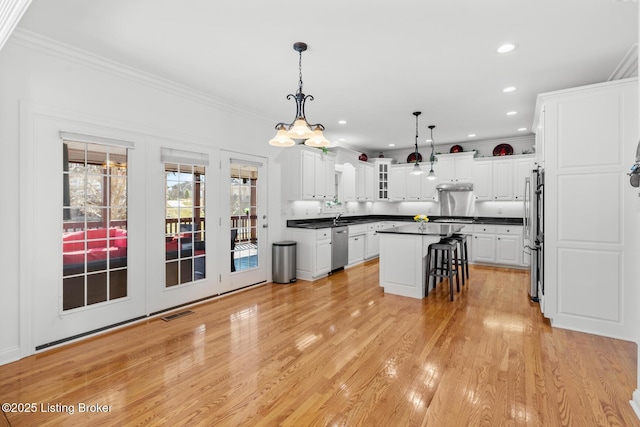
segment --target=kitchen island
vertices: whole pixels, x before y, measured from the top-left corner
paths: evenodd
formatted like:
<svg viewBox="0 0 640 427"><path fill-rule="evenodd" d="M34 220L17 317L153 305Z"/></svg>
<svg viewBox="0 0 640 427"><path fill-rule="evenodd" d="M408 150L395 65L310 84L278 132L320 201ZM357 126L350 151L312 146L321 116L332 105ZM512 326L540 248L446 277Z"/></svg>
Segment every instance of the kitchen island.
<svg viewBox="0 0 640 427"><path fill-rule="evenodd" d="M462 230L463 225L436 223L426 223L421 227L418 223L413 223L378 231L380 248L379 263L379 283L386 293L422 299L425 295L426 269L426 257L429 245Z"/></svg>

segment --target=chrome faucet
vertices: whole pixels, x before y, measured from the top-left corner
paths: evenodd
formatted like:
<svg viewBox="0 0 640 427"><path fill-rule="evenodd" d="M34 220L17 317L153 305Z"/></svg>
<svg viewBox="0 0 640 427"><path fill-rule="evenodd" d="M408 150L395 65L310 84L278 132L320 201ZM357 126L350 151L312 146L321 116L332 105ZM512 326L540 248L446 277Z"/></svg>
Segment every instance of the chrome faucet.
<svg viewBox="0 0 640 427"><path fill-rule="evenodd" d="M337 224L337 222L342 215L342 213L338 213L336 217L333 218L333 225L336 226Z"/></svg>

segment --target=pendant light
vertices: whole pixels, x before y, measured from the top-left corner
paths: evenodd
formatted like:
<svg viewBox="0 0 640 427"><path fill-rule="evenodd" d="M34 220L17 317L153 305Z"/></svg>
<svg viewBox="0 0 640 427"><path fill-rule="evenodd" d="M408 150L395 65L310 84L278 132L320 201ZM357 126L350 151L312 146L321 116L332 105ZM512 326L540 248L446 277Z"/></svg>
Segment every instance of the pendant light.
<svg viewBox="0 0 640 427"><path fill-rule="evenodd" d="M431 135L430 139L431 141L431 145L430 166L430 170L427 176L428 181L429 180L433 180L437 179L437 177L433 169L433 165L435 160L434 147L433 130L435 127L435 125L431 125L427 127L430 129Z"/></svg>
<svg viewBox="0 0 640 427"><path fill-rule="evenodd" d="M417 111L419 112L414 112L413 114L416 118L416 125L415 146L414 157L415 161L414 166L411 172L409 172L413 175L419 175L424 173L419 164L418 157L419 155L417 142L418 144L418 118L421 113L421 112Z"/></svg>
<svg viewBox="0 0 640 427"><path fill-rule="evenodd" d="M281 122L276 125L277 135L268 142L272 145L282 147L286 147L295 145L295 140L303 140L305 145L321 148L330 146L330 142L324 137L323 132L325 129L322 124L309 124L305 116L304 106L307 99L313 100L315 98L311 95L305 95L302 91L303 86L302 73L302 52L307 51L307 44L302 42L297 42L293 45L293 49L299 53L299 76L298 89L296 93L287 95L287 99L294 99L296 103L296 116L293 123L287 123Z"/></svg>

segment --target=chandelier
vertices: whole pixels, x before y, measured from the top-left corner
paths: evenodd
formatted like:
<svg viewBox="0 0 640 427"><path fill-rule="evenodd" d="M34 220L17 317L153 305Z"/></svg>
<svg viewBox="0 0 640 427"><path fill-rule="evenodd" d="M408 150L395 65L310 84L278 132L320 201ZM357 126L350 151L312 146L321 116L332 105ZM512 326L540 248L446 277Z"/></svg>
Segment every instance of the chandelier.
<svg viewBox="0 0 640 427"><path fill-rule="evenodd" d="M430 129L431 133L431 138L430 136L431 144L431 148L430 163L431 167L427 177L428 180L434 180L437 178L433 169L433 165L435 160L436 160L434 152L434 147L433 130L435 127L435 125L431 125L427 127Z"/></svg>
<svg viewBox="0 0 640 427"><path fill-rule="evenodd" d="M294 99L296 103L296 116L293 123L288 123L280 122L275 127L277 131L276 136L268 142L269 144L280 147L288 147L296 144L295 140L303 140L305 145L313 147L321 148L330 146L330 142L324 137L323 132L325 129L322 124L309 124L305 116L305 103L307 99L312 100L315 98L311 95L305 95L302 91L303 86L302 73L302 52L307 51L307 44L302 42L295 42L292 48L299 53L299 76L298 89L296 93L287 95L287 99Z"/></svg>
<svg viewBox="0 0 640 427"><path fill-rule="evenodd" d="M421 112L417 111L419 112L414 112L413 114L416 118L416 127L415 144L414 159L415 161L414 166L411 172L410 173L414 175L419 175L423 173L423 171L420 166L419 163L419 159L420 155L418 152L418 118L421 113Z"/></svg>

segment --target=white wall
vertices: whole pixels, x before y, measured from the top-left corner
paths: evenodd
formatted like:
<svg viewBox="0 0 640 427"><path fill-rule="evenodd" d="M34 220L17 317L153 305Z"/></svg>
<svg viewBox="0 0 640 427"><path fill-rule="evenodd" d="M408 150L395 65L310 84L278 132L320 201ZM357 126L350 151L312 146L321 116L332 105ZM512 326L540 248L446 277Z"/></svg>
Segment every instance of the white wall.
<svg viewBox="0 0 640 427"><path fill-rule="evenodd" d="M267 142L273 135L273 123L269 120L231 106L227 106L203 95L155 78L44 40L29 34L16 32L0 52L0 158L4 188L0 220L3 225L3 237L0 241L0 262L2 297L0 301L0 325L4 325L0 337L0 364L9 362L32 352L33 348L25 348L25 336L20 333L21 312L20 307L20 264L19 249L22 237L19 226L25 215L18 207L30 194L20 194L20 142L22 135L20 110L33 106L44 107L63 112L66 117L75 117L78 123L101 124L139 134L146 142L149 153L158 153L158 144L165 145L175 140L177 146L206 147L207 151L223 149L248 153L269 158L269 184L280 189L280 164L278 158L281 149L269 146ZM281 239L284 231L284 224L280 217L281 202L279 192L270 192L268 204L270 215L269 242ZM25 265L37 269L37 260L24 259ZM59 179L59 177L35 176L37 180ZM256 124L251 127L245 126L248 120Z"/></svg>

